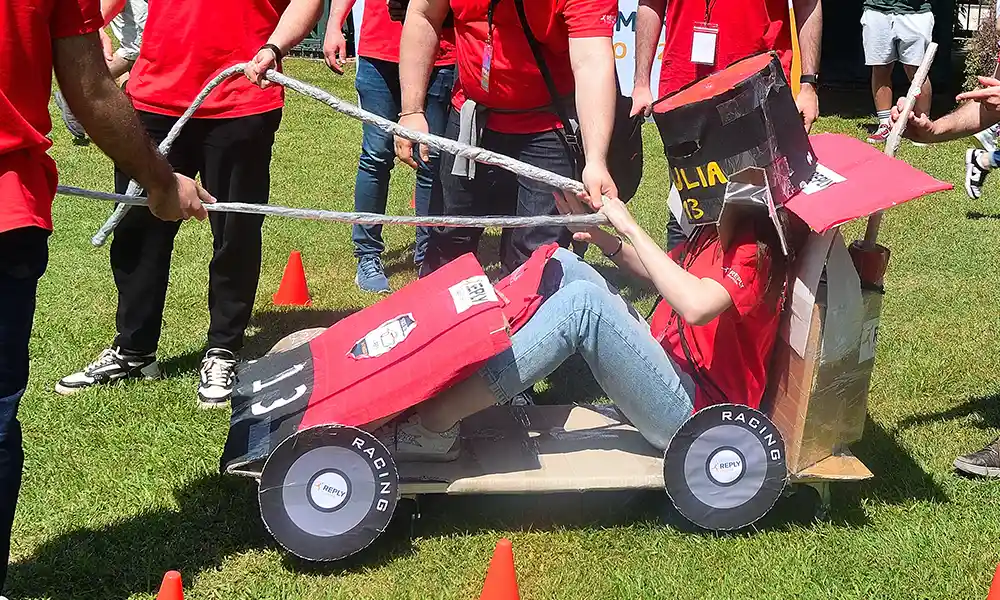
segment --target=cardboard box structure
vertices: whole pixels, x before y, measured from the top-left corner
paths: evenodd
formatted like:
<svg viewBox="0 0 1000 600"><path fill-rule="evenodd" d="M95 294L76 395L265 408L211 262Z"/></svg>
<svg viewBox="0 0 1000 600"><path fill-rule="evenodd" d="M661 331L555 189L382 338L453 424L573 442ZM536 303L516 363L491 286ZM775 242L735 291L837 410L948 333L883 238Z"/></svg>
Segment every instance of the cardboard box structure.
<svg viewBox="0 0 1000 600"><path fill-rule="evenodd" d="M847 446L861 438L866 423L868 391L874 364L875 348L882 298L882 291L863 288L839 229L834 229L822 234L813 234L798 261L789 306L786 310L775 346L771 371L773 375L764 397L764 407L784 437L788 467L791 473L800 473L828 457L848 455Z"/></svg>

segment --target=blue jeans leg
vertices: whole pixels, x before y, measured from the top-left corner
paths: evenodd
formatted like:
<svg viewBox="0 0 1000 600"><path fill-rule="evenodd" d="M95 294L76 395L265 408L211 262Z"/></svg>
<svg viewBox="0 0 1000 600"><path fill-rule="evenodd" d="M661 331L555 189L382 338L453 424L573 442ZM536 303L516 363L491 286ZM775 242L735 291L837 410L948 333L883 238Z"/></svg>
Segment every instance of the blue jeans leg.
<svg viewBox="0 0 1000 600"><path fill-rule="evenodd" d="M455 66L436 67L432 74L425 105L425 113L430 133L441 136L445 134L451 103L451 94L454 81ZM440 151L430 148L430 163L420 163L416 176L415 211L418 216L429 216L432 205L441 206L442 189L438 172L440 165ZM416 242L414 256L414 262L419 265L423 262L429 238L429 228L418 227L416 233Z"/></svg>
<svg viewBox="0 0 1000 600"><path fill-rule="evenodd" d="M48 232L32 227L0 233L0 309L0 594L6 577L12 527L23 467L22 433L17 414L19 402L25 392L28 379L28 347L35 308L37 283L44 271L48 257L47 242Z"/></svg>
<svg viewBox="0 0 1000 600"><path fill-rule="evenodd" d="M675 432L692 413L694 384L665 353L645 323L628 303L591 267L570 251L560 248L547 266L543 279L543 293L547 298L535 314L512 338L512 348L489 360L481 371L498 400L507 400L546 377L573 354L581 354L604 391L646 439L657 448L663 449Z"/></svg>
<svg viewBox="0 0 1000 600"><path fill-rule="evenodd" d="M385 214L390 175L395 158L392 136L372 125L366 123L363 127L363 137L355 190L355 211ZM361 106L364 110L394 121L398 119L400 103L398 64L389 62L359 57L355 84L358 92ZM355 247L355 256L378 255L383 252L382 226L369 226L353 225L352 236Z"/></svg>

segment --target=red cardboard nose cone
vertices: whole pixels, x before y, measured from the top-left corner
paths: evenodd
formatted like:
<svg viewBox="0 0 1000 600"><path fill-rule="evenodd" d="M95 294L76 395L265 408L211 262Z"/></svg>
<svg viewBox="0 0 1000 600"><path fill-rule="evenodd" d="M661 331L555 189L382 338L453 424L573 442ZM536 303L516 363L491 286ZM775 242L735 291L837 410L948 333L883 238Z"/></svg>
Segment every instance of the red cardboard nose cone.
<svg viewBox="0 0 1000 600"><path fill-rule="evenodd" d="M501 539L497 544L489 566L480 600L520 600L511 542L506 539Z"/></svg>
<svg viewBox="0 0 1000 600"><path fill-rule="evenodd" d="M155 600L183 600L183 591L181 575L178 571L170 571L165 574L158 593Z"/></svg>
<svg viewBox="0 0 1000 600"><path fill-rule="evenodd" d="M273 295L273 304L280 306L311 306L311 301L306 281L301 255L299 251L292 251L285 268L282 280L277 293Z"/></svg>

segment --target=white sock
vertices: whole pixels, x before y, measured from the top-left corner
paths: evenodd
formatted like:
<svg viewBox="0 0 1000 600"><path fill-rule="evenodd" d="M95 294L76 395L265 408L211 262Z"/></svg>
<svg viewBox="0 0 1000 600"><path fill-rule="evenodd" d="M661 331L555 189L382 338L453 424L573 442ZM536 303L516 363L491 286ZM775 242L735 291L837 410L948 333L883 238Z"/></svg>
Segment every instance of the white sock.
<svg viewBox="0 0 1000 600"><path fill-rule="evenodd" d="M891 121L891 109L889 110L877 111L877 116L880 125L890 125Z"/></svg>
<svg viewBox="0 0 1000 600"><path fill-rule="evenodd" d="M984 151L979 151L975 156L975 161L978 167L983 170L988 171L992 169L995 165L992 164L992 153Z"/></svg>

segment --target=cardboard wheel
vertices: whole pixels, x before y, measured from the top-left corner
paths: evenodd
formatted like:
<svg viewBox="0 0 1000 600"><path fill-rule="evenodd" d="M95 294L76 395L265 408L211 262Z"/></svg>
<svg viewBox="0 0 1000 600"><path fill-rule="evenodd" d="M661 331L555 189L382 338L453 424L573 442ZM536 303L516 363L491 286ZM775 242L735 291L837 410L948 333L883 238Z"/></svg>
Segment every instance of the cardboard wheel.
<svg viewBox="0 0 1000 600"><path fill-rule="evenodd" d="M672 502L683 516L700 527L711 530L732 530L748 526L763 517L779 498L787 483L788 476L785 458L785 446L779 431L763 413L743 405L721 404L702 409L689 418L672 437L664 456L664 478L666 490Z"/></svg>
<svg viewBox="0 0 1000 600"><path fill-rule="evenodd" d="M300 431L284 440L269 457L262 471L258 496L263 521L275 539L293 554L311 561L334 561L351 555L370 545L388 526L398 501L398 473L388 450L372 435L356 428L337 425L320 425Z"/></svg>
<svg viewBox="0 0 1000 600"><path fill-rule="evenodd" d="M292 333L278 341L265 355L271 355L290 350L309 342L327 330L325 328L319 327L305 329Z"/></svg>

